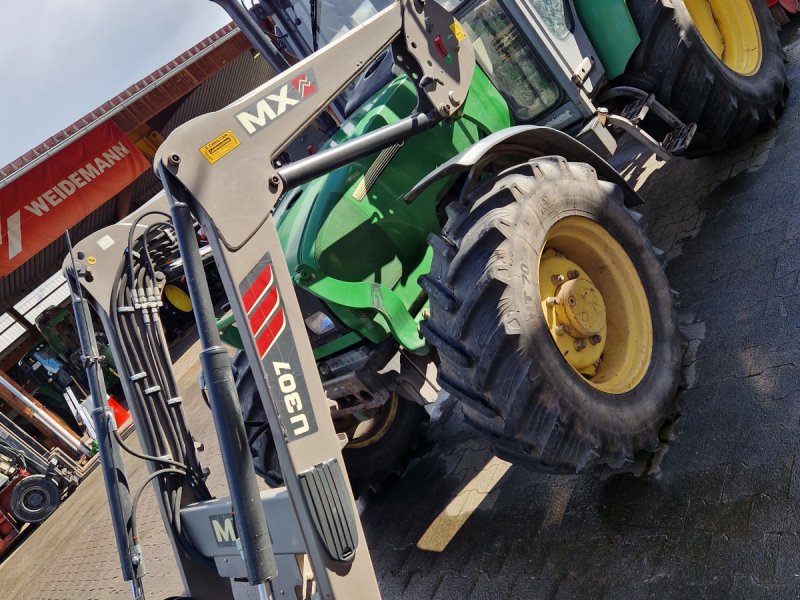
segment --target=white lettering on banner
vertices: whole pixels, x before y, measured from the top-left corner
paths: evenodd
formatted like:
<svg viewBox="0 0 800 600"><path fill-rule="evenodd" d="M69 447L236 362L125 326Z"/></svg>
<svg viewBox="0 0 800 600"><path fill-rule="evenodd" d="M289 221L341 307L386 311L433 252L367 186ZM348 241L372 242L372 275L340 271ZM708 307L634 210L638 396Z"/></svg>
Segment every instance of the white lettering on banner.
<svg viewBox="0 0 800 600"><path fill-rule="evenodd" d="M92 181L96 177L100 174L96 167L90 163L83 168L79 168L77 172L84 179L88 182Z"/></svg>
<svg viewBox="0 0 800 600"><path fill-rule="evenodd" d="M105 171L112 168L130 154L130 150L122 143L113 145L82 167L70 174L24 206L25 211L39 218L49 212L51 207L55 207L71 197L80 189L84 187ZM5 229L9 243L8 252L9 259L13 258L22 251L22 237L20 211L18 211L7 217ZM0 245L3 239L0 235Z"/></svg>
<svg viewBox="0 0 800 600"><path fill-rule="evenodd" d="M9 241L9 258L12 258L21 252L22 248L20 226L20 211L17 211L8 217L6 229Z"/></svg>
<svg viewBox="0 0 800 600"><path fill-rule="evenodd" d="M105 171L124 159L131 151L123 144L115 144L85 165L69 175L25 206L25 210L38 217L49 211L51 206L54 207L75 194L78 189L82 188Z"/></svg>
<svg viewBox="0 0 800 600"><path fill-rule="evenodd" d="M41 196L35 200L24 208L37 216L41 216L45 212L49 211L49 208Z"/></svg>

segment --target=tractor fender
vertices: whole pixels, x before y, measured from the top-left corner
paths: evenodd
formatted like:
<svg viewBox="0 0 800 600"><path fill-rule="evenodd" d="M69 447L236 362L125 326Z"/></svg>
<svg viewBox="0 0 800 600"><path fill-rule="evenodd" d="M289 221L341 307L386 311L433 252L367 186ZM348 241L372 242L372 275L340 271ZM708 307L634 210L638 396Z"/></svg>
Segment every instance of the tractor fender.
<svg viewBox="0 0 800 600"><path fill-rule="evenodd" d="M406 202L412 202L431 184L443 178L468 172L470 173L460 195L469 191L483 168L500 155L513 155L528 159L557 155L571 162L583 162L593 167L600 178L615 184L623 191L626 206L632 207L643 203L642 199L614 168L593 151L566 133L549 127L531 126L514 126L489 135L440 166L430 173L413 187L405 196Z"/></svg>

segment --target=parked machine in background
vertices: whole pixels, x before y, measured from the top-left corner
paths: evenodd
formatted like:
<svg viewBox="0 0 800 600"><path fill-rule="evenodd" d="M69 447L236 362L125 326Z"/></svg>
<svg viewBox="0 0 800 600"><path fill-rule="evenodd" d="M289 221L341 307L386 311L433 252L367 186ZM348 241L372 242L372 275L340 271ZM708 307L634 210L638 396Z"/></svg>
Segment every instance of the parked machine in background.
<svg viewBox="0 0 800 600"><path fill-rule="evenodd" d="M74 490L87 471L87 465L76 462L58 449L47 450L4 415L0 413L0 556L7 550L26 524L38 524L47 519L58 507L62 500Z"/></svg>

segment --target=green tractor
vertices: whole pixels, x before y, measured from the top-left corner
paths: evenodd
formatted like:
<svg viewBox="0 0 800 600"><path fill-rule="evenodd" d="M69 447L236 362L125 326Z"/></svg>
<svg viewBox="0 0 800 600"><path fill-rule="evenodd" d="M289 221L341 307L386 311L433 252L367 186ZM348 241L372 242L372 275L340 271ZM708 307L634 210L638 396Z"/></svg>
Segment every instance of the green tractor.
<svg viewBox="0 0 800 600"><path fill-rule="evenodd" d="M648 242L642 216L629 209L641 201L615 171L577 139L599 152L614 153L618 136L625 131L661 155L700 155L735 144L775 121L783 107L787 83L779 41L768 11L761 0L451 0L445 3L467 32L453 26L453 36L470 35L478 62L467 99L454 119L287 192L273 212L338 433L348 436L343 452L354 487L374 489L388 474L398 471L441 388L460 403L467 423L488 436L498 456L531 468L563 473L625 467L638 453L657 450L661 427L674 412L682 355L673 296L663 270L664 256ZM411 115L417 104L415 82L390 70L392 59L373 64L356 84L342 123L328 144L333 146ZM255 15L274 24L284 50L299 53L328 41L319 32L349 30L389 2L314 3L318 9L304 16L307 3L294 3L289 19L285 3L260 2ZM242 353L234 359L238 391L258 472L272 485L281 483L281 471L252 374ZM231 314L218 323L227 342L242 347Z"/></svg>

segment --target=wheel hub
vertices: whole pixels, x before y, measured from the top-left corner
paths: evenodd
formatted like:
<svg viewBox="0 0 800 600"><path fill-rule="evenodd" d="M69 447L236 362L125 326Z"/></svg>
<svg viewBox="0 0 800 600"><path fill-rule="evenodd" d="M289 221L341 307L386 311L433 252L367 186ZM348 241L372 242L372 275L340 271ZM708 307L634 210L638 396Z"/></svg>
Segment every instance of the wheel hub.
<svg viewBox="0 0 800 600"><path fill-rule="evenodd" d="M24 499L24 504L28 510L34 511L40 509L45 502L45 497L43 493L38 489L34 489L27 494Z"/></svg>
<svg viewBox="0 0 800 600"><path fill-rule="evenodd" d="M605 327L606 317L605 305L602 296L591 281L584 276L578 279L571 279L561 285L557 295L556 312L559 324L569 324L569 334L575 339L586 339L601 334Z"/></svg>
<svg viewBox="0 0 800 600"><path fill-rule="evenodd" d="M546 319L554 339L562 355L571 366L584 375L591 376L595 374L600 363L605 345L606 323L606 308L602 295L588 275L574 262L554 250L548 250L543 256L540 265L540 284L546 294L543 306Z"/></svg>
<svg viewBox="0 0 800 600"><path fill-rule="evenodd" d="M585 379L586 383L608 394L621 394L631 391L640 383L649 368L653 345L653 324L647 295L637 269L623 246L600 224L580 216L569 216L560 220L550 228L539 257L538 291L545 323L559 352L567 364Z"/></svg>
<svg viewBox="0 0 800 600"><path fill-rule="evenodd" d="M397 414L399 398L394 391L388 400L379 408L359 417L352 415L348 418L335 421L336 430L347 434L348 438L347 448L363 448L378 442L390 428Z"/></svg>

